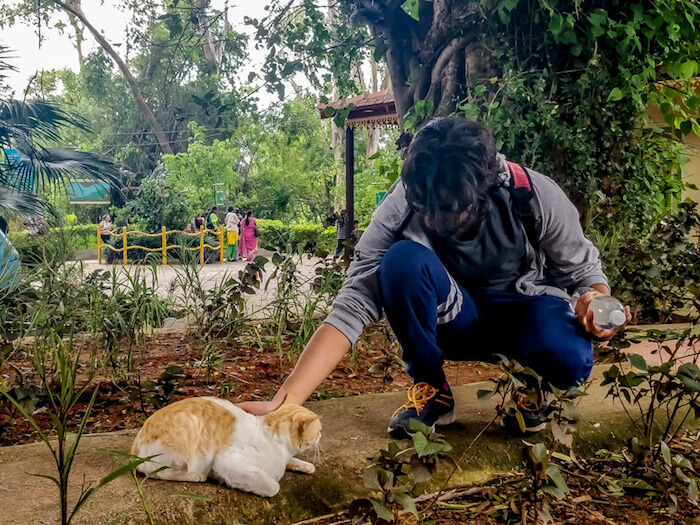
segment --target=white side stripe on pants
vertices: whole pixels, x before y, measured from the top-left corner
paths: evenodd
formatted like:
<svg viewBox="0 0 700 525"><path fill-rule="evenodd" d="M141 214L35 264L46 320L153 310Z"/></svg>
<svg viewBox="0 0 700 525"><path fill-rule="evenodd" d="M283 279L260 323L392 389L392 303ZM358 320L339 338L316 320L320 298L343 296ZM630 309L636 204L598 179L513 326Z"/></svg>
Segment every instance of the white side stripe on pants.
<svg viewBox="0 0 700 525"><path fill-rule="evenodd" d="M447 323L453 320L460 312L463 301L463 297L462 293L453 277L448 272L448 277L450 281L450 290L447 299L437 307L438 318L437 323L439 325Z"/></svg>

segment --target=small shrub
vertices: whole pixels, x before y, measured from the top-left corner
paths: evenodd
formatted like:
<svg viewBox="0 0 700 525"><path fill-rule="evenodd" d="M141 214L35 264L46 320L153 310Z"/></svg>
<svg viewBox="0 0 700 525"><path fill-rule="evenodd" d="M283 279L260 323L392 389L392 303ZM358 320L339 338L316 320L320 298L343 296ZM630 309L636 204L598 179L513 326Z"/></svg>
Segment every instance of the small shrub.
<svg viewBox="0 0 700 525"><path fill-rule="evenodd" d="M39 235L29 235L27 231L9 233L8 238L20 255L23 263L28 264L36 264L43 261L45 252L48 260L55 257L59 248L63 252L66 259L73 258L75 250L97 248L97 225L87 224L61 227L49 229L47 233Z"/></svg>
<svg viewBox="0 0 700 525"><path fill-rule="evenodd" d="M321 257L334 252L338 230L334 227L325 228L318 224L302 224L284 225L282 221L258 219L258 228L261 235L259 241L260 247L273 251L317 254Z"/></svg>
<svg viewBox="0 0 700 525"><path fill-rule="evenodd" d="M687 291L690 284L700 282L700 245L697 237L700 226L700 218L694 202L686 201L660 221L652 233L642 238L632 232L617 232L595 239L602 253L606 273L609 278L614 295L631 307L635 325L641 318L655 322L667 322L680 310L685 310L692 300L692 295Z"/></svg>
<svg viewBox="0 0 700 525"><path fill-rule="evenodd" d="M386 449L381 449L379 455L371 459L371 463L365 471L363 476L365 487L375 494L370 498L354 500L350 506L349 513L353 523L360 523L367 519L374 525L388 525L402 523L398 513L402 510L411 514L419 521L415 498L420 484L429 481L436 474L440 464L445 461L450 461L456 469L456 463L448 454L453 448L440 434L434 432L427 426L414 419L410 421L410 428L414 432L411 445L403 449L395 442L391 442Z"/></svg>

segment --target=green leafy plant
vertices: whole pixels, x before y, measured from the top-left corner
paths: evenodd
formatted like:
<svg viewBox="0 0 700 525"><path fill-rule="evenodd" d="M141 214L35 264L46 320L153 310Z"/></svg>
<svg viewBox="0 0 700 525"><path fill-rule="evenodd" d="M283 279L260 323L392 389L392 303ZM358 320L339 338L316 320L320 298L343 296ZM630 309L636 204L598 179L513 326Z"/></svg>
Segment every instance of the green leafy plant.
<svg viewBox="0 0 700 525"><path fill-rule="evenodd" d="M393 332L389 326L385 325L382 330L382 332L386 340L386 344L382 345L382 355L376 358L368 370L370 373L381 374L383 383L388 384L392 383L394 379L397 375L405 370L405 364L401 358L401 351L397 340Z"/></svg>
<svg viewBox="0 0 700 525"><path fill-rule="evenodd" d="M699 334L693 334L693 328L688 328L680 336L662 332L657 332L651 336L657 341L658 348L655 354L661 358L661 363L657 365L649 364L643 356L635 354L618 355L618 362L605 371L603 385L609 387L607 395L622 404L641 440L641 446L648 450L662 442L672 440L680 432L686 419L693 413L696 418L700 418L700 369L697 364L700 352L696 347L700 338ZM663 343L669 337L679 337L673 346ZM627 373L622 367L625 361L631 366ZM692 351L688 355L686 343Z"/></svg>
<svg viewBox="0 0 700 525"><path fill-rule="evenodd" d="M516 505L524 522L531 511L536 520L551 520L549 513L549 504L540 494L545 493L557 499L562 499L570 492L556 459L570 460L569 453L573 446L573 437L581 418L575 404L576 400L586 393L576 385L564 390L558 389L550 385L548 390L543 389L541 376L532 369L521 365L516 361L499 354L501 377L490 380L496 385L491 390L483 389L476 392L480 400L486 400L497 394L500 400L496 408L496 418L501 417L514 418L523 434L526 428L526 412L537 411L541 422L551 428L551 438L538 443L525 442L525 464L528 475L518 484L521 489L520 497L524 500L522 505ZM524 503L529 500L529 506Z"/></svg>
<svg viewBox="0 0 700 525"><path fill-rule="evenodd" d="M13 395L4 383L0 387L4 396L25 418L50 451L56 468L56 475L44 474L34 474L49 479L58 487L61 525L68 525L82 506L95 491L130 470L118 469L101 479L96 486L84 485L73 507L69 507L69 479L79 445L89 419L99 388L95 385L84 412L77 425L77 429L73 432L73 410L81 398L87 395L97 369L94 361L89 361L86 367L81 364L82 353L74 348L74 318L76 311L71 308L75 295L71 296L69 290L65 290L59 308L46 301L40 303L27 332L36 334L30 357L47 398L47 406L56 434L55 440L51 439L49 433L43 430L30 411L31 407ZM82 368L87 375L87 380L78 381L78 370Z"/></svg>
<svg viewBox="0 0 700 525"><path fill-rule="evenodd" d="M96 270L86 278L81 287L86 298L86 324L92 335L104 345L103 362L117 370L124 368L128 374L134 371L135 363L134 349L142 350L147 336L156 328L160 327L172 308L168 302L157 294L158 277L155 265L143 267L132 268L128 271L113 267L109 270Z"/></svg>
<svg viewBox="0 0 700 525"><path fill-rule="evenodd" d="M613 293L632 308L634 323L647 319L653 322L663 322L685 320L693 298L688 286L700 281L700 265L696 264L700 257L700 245L697 238L700 219L695 202L687 201L678 205L676 209L663 216L652 232L641 237L633 232L612 230L605 236L597 236L598 245L605 254L603 259L606 272L610 279Z"/></svg>
<svg viewBox="0 0 700 525"><path fill-rule="evenodd" d="M172 365L166 368L156 380L138 381L137 385L133 386L128 394L129 399L139 401L143 415L148 416L149 412L147 408L147 404L153 406L156 410L170 404L184 381L185 375L183 367Z"/></svg>
<svg viewBox="0 0 700 525"><path fill-rule="evenodd" d="M181 257L183 263L176 268L176 276L172 283L171 291L178 291L184 305L184 313L193 317L198 329L198 337L205 343L236 334L238 330L248 318L248 313L245 308L245 296L255 294L260 285L265 265L269 262L267 258L259 256L239 271L237 279L226 273L218 286L211 288L205 287L201 275L199 263L195 256L182 252Z"/></svg>
<svg viewBox="0 0 700 525"><path fill-rule="evenodd" d="M294 253L276 253L271 258L274 269L265 282L266 291L274 284L274 296L267 309L277 351L282 353L285 341L285 334L292 330L294 334L289 351L290 355L296 355L302 350L317 328L321 317L327 314L345 279L345 271L343 267L328 257L322 259L316 264L312 275L306 275L303 270L302 256Z"/></svg>
<svg viewBox="0 0 700 525"><path fill-rule="evenodd" d="M219 366L225 362L225 357L221 351L219 343L210 341L205 343L202 352L202 357L195 362L195 366L205 371L206 384L209 384L212 376Z"/></svg>
<svg viewBox="0 0 700 525"><path fill-rule="evenodd" d="M629 442L626 451L616 460L623 466L618 479L610 479L608 489L617 492L645 490L663 495L671 515L677 512L682 498L698 507L698 484L700 477L688 458L697 454L689 448L683 453L672 454L671 447L678 447L684 425L690 416L700 419L700 370L698 366L700 335L698 331L700 317L696 317L693 324L679 334L660 330L647 332L646 337L657 344L657 349L652 352L658 359L658 364L651 364L641 355L630 353L623 354L619 351L630 346L629 340L623 338L613 341L617 362L604 372L603 385L608 386L607 395L622 405L637 433ZM700 290L693 286L689 288L696 310L700 303Z"/></svg>
<svg viewBox="0 0 700 525"><path fill-rule="evenodd" d="M402 449L396 442L391 442L386 449L381 449L379 455L370 459L371 463L364 473L364 482L366 487L377 495L370 498L354 500L350 506L349 512L353 525L368 519L373 525L384 525L401 523L400 511L408 512L419 520L415 497L420 484L429 481L436 473L440 464L446 461L451 462L456 468L456 463L448 454L453 448L440 434L416 420L411 420L409 424L413 432L411 445Z"/></svg>

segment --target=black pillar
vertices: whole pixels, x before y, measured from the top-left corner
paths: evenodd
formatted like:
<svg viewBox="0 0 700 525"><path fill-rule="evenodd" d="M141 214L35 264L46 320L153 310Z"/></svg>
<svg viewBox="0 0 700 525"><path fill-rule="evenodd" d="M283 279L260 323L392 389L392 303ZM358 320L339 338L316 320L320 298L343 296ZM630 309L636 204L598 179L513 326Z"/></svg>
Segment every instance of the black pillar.
<svg viewBox="0 0 700 525"><path fill-rule="evenodd" d="M348 126L346 129L346 202L346 210L347 214L346 227L347 241L350 241L353 229L354 217L354 128ZM346 244L345 253L346 258L350 258L351 251Z"/></svg>

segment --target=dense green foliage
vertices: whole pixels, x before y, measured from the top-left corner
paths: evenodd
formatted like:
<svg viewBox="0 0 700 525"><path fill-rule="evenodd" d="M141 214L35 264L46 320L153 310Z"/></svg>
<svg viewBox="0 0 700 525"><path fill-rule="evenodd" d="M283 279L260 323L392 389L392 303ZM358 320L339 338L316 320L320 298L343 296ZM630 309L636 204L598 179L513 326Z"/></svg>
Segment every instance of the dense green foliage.
<svg viewBox="0 0 700 525"><path fill-rule="evenodd" d="M131 225L132 229L136 229L148 233L158 233L164 225L168 229L184 230L191 219L189 210L181 195L166 185L163 174L155 174L142 181L139 197L131 201L123 209L112 208L113 218L113 223L119 226Z"/></svg>
<svg viewBox="0 0 700 525"><path fill-rule="evenodd" d="M296 252L323 253L333 253L335 249L337 231L335 227L324 228L317 224L302 224L286 225L281 221L259 219L258 224L260 235L259 244L261 248L277 251L284 251L291 250Z"/></svg>
<svg viewBox="0 0 700 525"><path fill-rule="evenodd" d="M696 26L700 16L700 9L687 2L675 2L670 6L600 2L583 5L578 2L503 1L494 3L492 11L485 11L486 25L483 41L492 57L488 70L482 67L457 110L490 123L506 156L549 174L562 184L584 215L584 227L607 231L614 226L629 228L641 235L647 234L666 211L679 199L683 188L681 144L661 128L644 128L649 104L685 99L687 107L675 106L676 113L667 115L667 125L689 133L694 118L686 111L700 103L688 82L697 72L697 63L690 58L700 47ZM665 87L662 78L670 76L679 80L677 88Z"/></svg>
<svg viewBox="0 0 700 525"><path fill-rule="evenodd" d="M40 235L29 235L26 231L10 232L8 238L20 255L24 263L36 263L44 260L44 250L55 251L54 237L62 237L62 249L66 249L66 256L72 256L76 250L95 249L97 245L97 225L91 224L68 226L57 228L50 228L46 234ZM47 257L51 259L52 253Z"/></svg>
<svg viewBox="0 0 700 525"><path fill-rule="evenodd" d="M206 130L196 125L192 125L194 135L187 152L163 156L167 185L181 193L191 214L208 211L213 202L214 183L224 184L227 204L234 205L243 211L252 210L257 217L297 222L307 220L320 221L333 210L332 196L337 168L327 145L329 138L326 125L320 121L311 98L302 98L285 103L278 111L274 110L265 116L249 118L231 139L206 141Z"/></svg>

